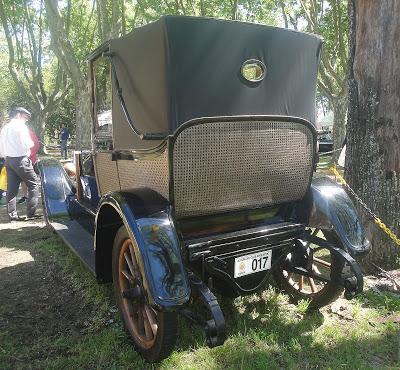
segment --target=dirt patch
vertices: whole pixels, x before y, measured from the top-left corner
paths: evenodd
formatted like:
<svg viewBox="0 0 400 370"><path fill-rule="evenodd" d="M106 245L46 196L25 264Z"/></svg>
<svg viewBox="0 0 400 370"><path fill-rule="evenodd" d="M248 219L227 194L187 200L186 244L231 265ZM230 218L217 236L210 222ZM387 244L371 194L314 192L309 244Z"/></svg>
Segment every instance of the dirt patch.
<svg viewBox="0 0 400 370"><path fill-rule="evenodd" d="M79 338L82 334L91 310L83 303L80 292L75 291L69 280L65 275L55 259L41 251L41 247L48 238L57 245L57 239L50 229L46 228L43 219L25 222L8 222L6 211L3 207L0 212L0 336L12 332L13 341L19 345L30 345L62 335L67 335L73 338ZM30 360L47 356L48 348L44 347L40 350L29 354ZM15 356L8 359L16 362ZM4 353L6 359L8 354Z"/></svg>
<svg viewBox="0 0 400 370"><path fill-rule="evenodd" d="M390 292L396 294L400 296L400 270L394 270L390 271L379 272L378 276L370 276L366 277L366 284L372 288L376 293L385 292L385 291Z"/></svg>
<svg viewBox="0 0 400 370"><path fill-rule="evenodd" d="M32 256L31 255L28 251L22 251L11 248L1 248L0 251L0 269L7 267L9 267L20 264L21 263L25 263L34 261Z"/></svg>

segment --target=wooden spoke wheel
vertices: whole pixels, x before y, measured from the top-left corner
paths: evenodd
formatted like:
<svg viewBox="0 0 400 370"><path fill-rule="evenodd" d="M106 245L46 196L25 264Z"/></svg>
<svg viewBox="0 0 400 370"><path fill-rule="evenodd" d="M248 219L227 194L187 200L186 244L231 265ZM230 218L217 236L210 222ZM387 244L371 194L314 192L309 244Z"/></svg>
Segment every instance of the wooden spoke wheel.
<svg viewBox="0 0 400 370"><path fill-rule="evenodd" d="M148 362L156 362L168 356L174 345L176 337L176 314L172 313L161 312L150 306L147 300L142 273L138 263L136 242L130 238L124 225L119 230L115 238L113 249L113 280L114 290L125 328L130 335L136 348Z"/></svg>
<svg viewBox="0 0 400 370"><path fill-rule="evenodd" d="M296 302L302 299L310 301L309 309L318 309L334 301L343 291L343 287L332 281L340 277L343 267L343 261L326 248L319 248L319 245L310 244L308 246L313 249L312 273L319 277L309 277L296 273L282 269L277 269L274 273L274 277L279 287L287 293ZM324 231L323 234L327 240L341 247L340 242L333 233ZM316 229L311 232L315 235L321 231ZM331 280L330 282L323 281L323 278Z"/></svg>

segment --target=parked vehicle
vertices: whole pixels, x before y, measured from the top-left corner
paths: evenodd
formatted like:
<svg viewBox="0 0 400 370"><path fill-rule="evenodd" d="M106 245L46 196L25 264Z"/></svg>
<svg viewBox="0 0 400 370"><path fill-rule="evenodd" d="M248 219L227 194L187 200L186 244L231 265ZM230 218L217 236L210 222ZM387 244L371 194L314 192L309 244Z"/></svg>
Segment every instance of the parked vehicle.
<svg viewBox="0 0 400 370"><path fill-rule="evenodd" d="M317 136L319 152L321 153L325 153L329 152L333 150L333 141L332 137L331 132L321 131L323 132L318 132L318 136Z"/></svg>
<svg viewBox="0 0 400 370"><path fill-rule="evenodd" d="M264 289L268 275L272 273L278 284L294 299L307 298L314 309L327 305L344 291L346 299L362 291L363 279L360 269L353 257L368 252L369 244L352 202L341 187L326 177L313 177L317 161L317 137L314 125L317 72L322 41L316 36L290 30L245 23L202 18L168 16L100 46L89 57L92 112L92 121L79 123L91 127L92 143L76 152L76 183L68 176L58 161L46 158L40 162L44 207L48 223L87 265L101 283L113 283L116 299L126 328L136 348L147 361L154 362L168 356L174 345L177 328L176 319L178 314L203 327L210 347L223 344L227 335L223 313L213 292L217 291L226 296L248 295Z"/></svg>

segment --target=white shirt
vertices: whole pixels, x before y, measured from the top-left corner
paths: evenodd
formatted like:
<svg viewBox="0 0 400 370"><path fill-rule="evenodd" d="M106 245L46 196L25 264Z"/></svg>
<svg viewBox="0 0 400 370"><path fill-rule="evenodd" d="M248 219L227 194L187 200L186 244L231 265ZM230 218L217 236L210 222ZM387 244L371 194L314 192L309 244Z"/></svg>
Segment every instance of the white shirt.
<svg viewBox="0 0 400 370"><path fill-rule="evenodd" d="M11 119L9 123L5 125L1 131L0 136L0 155L4 157L15 157L30 156L30 148L34 146L34 144L30 137L29 131L25 123L25 120L19 119Z"/></svg>

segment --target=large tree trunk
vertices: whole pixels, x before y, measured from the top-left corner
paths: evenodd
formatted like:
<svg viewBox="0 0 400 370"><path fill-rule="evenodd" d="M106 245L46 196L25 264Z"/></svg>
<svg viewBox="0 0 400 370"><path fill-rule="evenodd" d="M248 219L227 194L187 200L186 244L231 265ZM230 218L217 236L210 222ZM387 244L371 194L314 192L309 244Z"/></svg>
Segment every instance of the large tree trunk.
<svg viewBox="0 0 400 370"><path fill-rule="evenodd" d="M45 136L46 122L47 114L40 110L35 111L35 110L32 111L34 119L33 123L35 130L34 130L40 141L43 143L45 142Z"/></svg>
<svg viewBox="0 0 400 370"><path fill-rule="evenodd" d="M400 1L394 0L349 0L349 9L351 22L350 39L349 91L350 101L347 132L348 138L345 175L349 183L371 209L399 236L400 230ZM395 268L399 263L400 249L384 234L364 212L364 220L373 248L366 261L368 268L368 262L373 262L387 268Z"/></svg>
<svg viewBox="0 0 400 370"><path fill-rule="evenodd" d="M58 10L58 0L45 0L46 11L48 16L48 24L51 37L51 45L58 59L63 66L73 83L75 92L76 102L76 149L90 148L91 126L90 113L89 90L87 86L87 82L86 74L82 72L77 58L67 35L64 22Z"/></svg>

